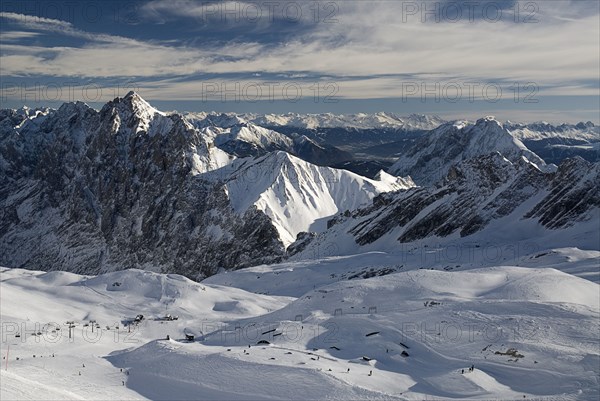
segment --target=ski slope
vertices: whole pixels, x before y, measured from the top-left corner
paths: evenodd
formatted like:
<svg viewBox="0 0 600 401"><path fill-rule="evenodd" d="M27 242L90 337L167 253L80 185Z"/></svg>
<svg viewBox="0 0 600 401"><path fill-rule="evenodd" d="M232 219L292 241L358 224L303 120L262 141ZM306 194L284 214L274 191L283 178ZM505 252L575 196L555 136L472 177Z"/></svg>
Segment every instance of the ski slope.
<svg viewBox="0 0 600 401"><path fill-rule="evenodd" d="M398 255L375 252L358 255L289 262L219 274L199 283L177 275L127 270L95 276L1 268L0 273L2 336L1 400L68 399L236 400L309 399L389 399L410 400L433 399L570 399L591 400L599 398L600 351L598 343L600 299L597 277L600 252L563 247L521 256L511 265L476 264L452 271L433 265L423 268L412 259L398 263ZM145 316L139 323L132 322L139 313ZM194 341L186 341L186 335L195 335ZM67 322L72 322L71 339Z"/></svg>

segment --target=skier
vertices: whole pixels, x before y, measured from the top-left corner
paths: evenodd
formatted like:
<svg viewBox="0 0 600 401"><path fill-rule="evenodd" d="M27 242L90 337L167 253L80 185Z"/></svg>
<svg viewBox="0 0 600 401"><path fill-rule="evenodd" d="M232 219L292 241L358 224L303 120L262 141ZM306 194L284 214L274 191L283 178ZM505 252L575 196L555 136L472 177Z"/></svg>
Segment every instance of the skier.
<svg viewBox="0 0 600 401"><path fill-rule="evenodd" d="M350 368L348 368L347 370L348 374L350 372Z"/></svg>
<svg viewBox="0 0 600 401"><path fill-rule="evenodd" d="M461 372L461 374L464 374L464 369L462 369Z"/></svg>
<svg viewBox="0 0 600 401"><path fill-rule="evenodd" d="M370 372L368 376L372 376L372 370L370 370Z"/></svg>
<svg viewBox="0 0 600 401"><path fill-rule="evenodd" d="M474 365L472 365L470 369L471 369L471 372L475 371L474 370Z"/></svg>
<svg viewBox="0 0 600 401"><path fill-rule="evenodd" d="M122 381L122 385L124 386L124 381Z"/></svg>

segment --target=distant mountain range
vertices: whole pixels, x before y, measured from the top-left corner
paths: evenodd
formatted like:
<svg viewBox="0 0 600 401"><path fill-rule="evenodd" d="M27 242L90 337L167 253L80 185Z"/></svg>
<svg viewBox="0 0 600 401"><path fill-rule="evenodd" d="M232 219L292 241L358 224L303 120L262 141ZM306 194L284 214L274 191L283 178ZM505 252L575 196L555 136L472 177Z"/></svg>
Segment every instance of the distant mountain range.
<svg viewBox="0 0 600 401"><path fill-rule="evenodd" d="M300 137L313 142L302 150L296 150L288 144L281 146L281 139L273 140L270 146L279 150L284 150L316 164L343 168L372 178L381 169L388 169L399 159L406 157L407 153L414 153L414 146L418 141L421 146L426 140L422 139L435 129L449 122L437 116L419 115L414 114L406 117L399 117L390 113L335 115L330 113L318 114L298 114L294 113L261 115L255 114L213 113L187 113L186 117L198 128L215 127L236 130L235 126L264 127L293 139ZM570 157L579 156L591 162L600 161L600 128L591 122L555 125L545 122L524 124L507 121L499 124L514 137L548 164L559 164L563 160ZM224 145L228 150L246 155L254 148L238 141ZM256 155L265 150L264 140L262 146L252 153ZM460 121L456 123L471 125L475 122ZM396 165L391 171L398 171Z"/></svg>
<svg viewBox="0 0 600 401"><path fill-rule="evenodd" d="M336 115L331 113L313 114L299 114L295 113L277 114L262 114L209 113L187 113L186 117L199 121L200 125L207 124L227 127L247 122L266 127L290 127L306 129L340 128L369 129L428 130L436 127L446 121L437 116L414 114L404 117L400 117L392 113L383 112L372 114L361 113L355 114Z"/></svg>

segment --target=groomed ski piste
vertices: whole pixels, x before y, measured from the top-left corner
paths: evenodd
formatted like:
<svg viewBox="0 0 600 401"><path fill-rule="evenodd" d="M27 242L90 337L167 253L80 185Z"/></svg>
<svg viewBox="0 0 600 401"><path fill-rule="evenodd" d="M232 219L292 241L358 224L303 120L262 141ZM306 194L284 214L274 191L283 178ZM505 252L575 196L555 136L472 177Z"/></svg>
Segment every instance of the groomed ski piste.
<svg viewBox="0 0 600 401"><path fill-rule="evenodd" d="M390 400L457 399L480 400L597 400L600 395L600 294L598 282L600 252L570 248L555 248L517 256L505 264L479 263L444 270L439 262L425 266L417 259L381 252L289 262L222 273L198 283L181 276L128 269L95 276L1 268L2 368L0 372L2 400L140 399L163 400L262 400L281 399Z"/></svg>

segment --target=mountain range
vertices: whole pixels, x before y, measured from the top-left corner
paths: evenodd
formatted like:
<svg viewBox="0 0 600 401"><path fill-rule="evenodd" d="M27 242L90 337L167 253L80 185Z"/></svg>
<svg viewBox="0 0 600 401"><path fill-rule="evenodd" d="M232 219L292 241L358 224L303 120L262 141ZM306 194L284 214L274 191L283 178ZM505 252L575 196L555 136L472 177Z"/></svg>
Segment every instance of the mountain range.
<svg viewBox="0 0 600 401"><path fill-rule="evenodd" d="M2 225L0 227L1 265L46 269L51 265L59 269L80 272L98 272L131 267L176 272L195 277L211 275L220 270L279 260L285 255L285 245L294 240L298 230L305 230L338 212L366 204L379 193L413 185L411 181L393 178L376 181L361 177L351 172L313 165L283 152L270 153L258 158L237 158L214 146L213 138L197 129L179 114L165 114L153 108L134 92L113 100L97 111L82 103L67 103L58 109L33 113L4 109L1 114L0 183Z"/></svg>
<svg viewBox="0 0 600 401"><path fill-rule="evenodd" d="M554 165L533 152L514 133L516 125L487 117L474 122L461 121L445 122L436 117L416 116L401 118L391 114L337 116L331 115L248 115L160 112L134 92L108 102L99 112L81 102L65 104L58 109L0 110L0 265L45 270L51 268L89 274L131 268L180 273L192 278L204 278L221 271L286 260L308 258L326 248L339 255L361 249L377 250L440 238L473 238L502 226L505 239L520 232L534 233L540 241L568 231L582 243L593 241L600 203L598 192L600 165L577 156ZM371 161L369 178L351 171L352 163L364 166L368 160L358 145L390 139L406 141L388 171L372 170L378 160ZM519 130L523 139L538 140L553 129L533 125ZM563 131L573 138L577 129L590 133L581 139L593 143L594 125L577 125ZM338 146L346 136L349 145Z"/></svg>

